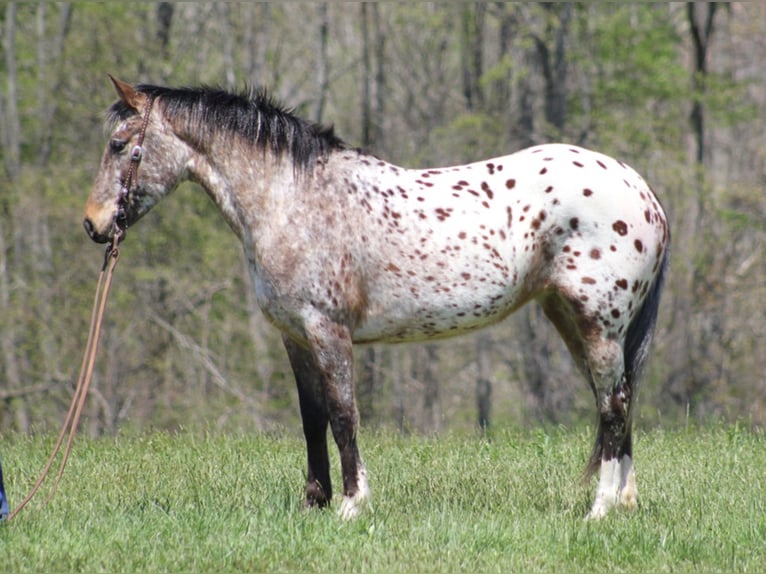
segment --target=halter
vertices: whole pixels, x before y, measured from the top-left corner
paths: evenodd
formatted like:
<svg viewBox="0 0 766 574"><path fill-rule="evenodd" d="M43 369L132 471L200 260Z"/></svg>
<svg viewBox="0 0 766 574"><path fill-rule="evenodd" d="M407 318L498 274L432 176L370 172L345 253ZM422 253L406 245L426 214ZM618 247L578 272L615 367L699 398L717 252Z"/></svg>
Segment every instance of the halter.
<svg viewBox="0 0 766 574"><path fill-rule="evenodd" d="M137 183L137 171L143 156L143 143L154 99L153 96L148 96L144 115L139 133L137 144L132 149L130 155L131 160L126 178L121 183L120 196L118 202L118 208L115 220L115 240L113 243L115 247L124 236L127 230L127 211L130 201L130 192L135 189L134 183Z"/></svg>

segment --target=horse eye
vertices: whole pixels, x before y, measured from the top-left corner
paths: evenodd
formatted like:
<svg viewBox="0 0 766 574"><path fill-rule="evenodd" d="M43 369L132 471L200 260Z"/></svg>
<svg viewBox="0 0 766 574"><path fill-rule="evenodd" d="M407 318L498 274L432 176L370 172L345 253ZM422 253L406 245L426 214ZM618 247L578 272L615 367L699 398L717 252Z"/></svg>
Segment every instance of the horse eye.
<svg viewBox="0 0 766 574"><path fill-rule="evenodd" d="M109 144L110 150L114 153L119 153L125 149L127 142L123 140L117 139L112 139Z"/></svg>

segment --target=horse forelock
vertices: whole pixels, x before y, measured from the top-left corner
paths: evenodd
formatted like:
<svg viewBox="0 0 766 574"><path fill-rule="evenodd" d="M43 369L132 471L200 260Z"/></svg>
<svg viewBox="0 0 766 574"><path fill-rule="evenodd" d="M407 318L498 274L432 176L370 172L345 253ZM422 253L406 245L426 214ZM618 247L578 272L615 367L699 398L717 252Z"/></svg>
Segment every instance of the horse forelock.
<svg viewBox="0 0 766 574"><path fill-rule="evenodd" d="M153 96L163 115L184 138L196 147L204 149L212 138L236 139L254 148L280 156L288 155L297 168L306 169L318 159L337 149L344 149L348 146L335 134L333 127L310 122L295 115L292 110L285 107L263 89L255 90L249 88L239 93L232 93L222 89L209 87L190 88L172 88L143 84L135 87L140 92ZM111 130L120 122L137 113L122 101L117 101L108 109L106 119L107 129Z"/></svg>

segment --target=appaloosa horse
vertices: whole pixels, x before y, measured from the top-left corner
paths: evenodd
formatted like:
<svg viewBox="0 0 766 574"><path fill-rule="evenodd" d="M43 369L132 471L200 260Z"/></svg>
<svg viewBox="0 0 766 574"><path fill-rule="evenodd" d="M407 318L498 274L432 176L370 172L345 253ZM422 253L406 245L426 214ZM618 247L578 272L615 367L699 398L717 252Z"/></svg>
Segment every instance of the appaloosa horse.
<svg viewBox="0 0 766 574"><path fill-rule="evenodd" d="M637 493L632 463L631 418L638 380L654 328L670 239L666 216L649 186L632 168L610 157L571 145L540 145L506 156L453 167L404 169L346 145L328 129L300 119L263 94L234 94L207 88L169 88L150 85L132 86L112 79L120 99L108 111L110 134L95 183L86 205L84 226L93 241L105 242L148 212L155 204L185 180L195 181L206 190L244 246L258 303L266 316L281 331L297 384L308 457L306 505L324 507L332 500L327 443L328 421L340 452L343 486L340 516L353 518L370 496L367 475L357 447L358 414L355 405L352 360L353 343L416 341L465 333L496 322L531 300L537 301L559 332L595 395L600 420L589 469L601 473L590 517L602 517L614 506L635 507Z"/></svg>

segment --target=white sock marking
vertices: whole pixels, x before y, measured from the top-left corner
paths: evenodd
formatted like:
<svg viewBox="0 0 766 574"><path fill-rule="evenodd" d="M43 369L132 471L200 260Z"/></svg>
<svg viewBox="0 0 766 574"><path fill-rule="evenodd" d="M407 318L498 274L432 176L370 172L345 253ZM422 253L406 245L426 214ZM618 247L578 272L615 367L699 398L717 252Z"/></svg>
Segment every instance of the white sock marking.
<svg viewBox="0 0 766 574"><path fill-rule="evenodd" d="M625 456L620 459L613 459L602 461L599 482L594 503L586 519L601 519L615 506L619 505L631 510L637 508L637 491L634 468L630 456Z"/></svg>
<svg viewBox="0 0 766 574"><path fill-rule="evenodd" d="M357 492L352 496L344 496L338 512L340 517L345 520L351 520L357 517L361 511L369 502L371 498L371 493L368 482L366 469L363 467L358 471L357 480Z"/></svg>

